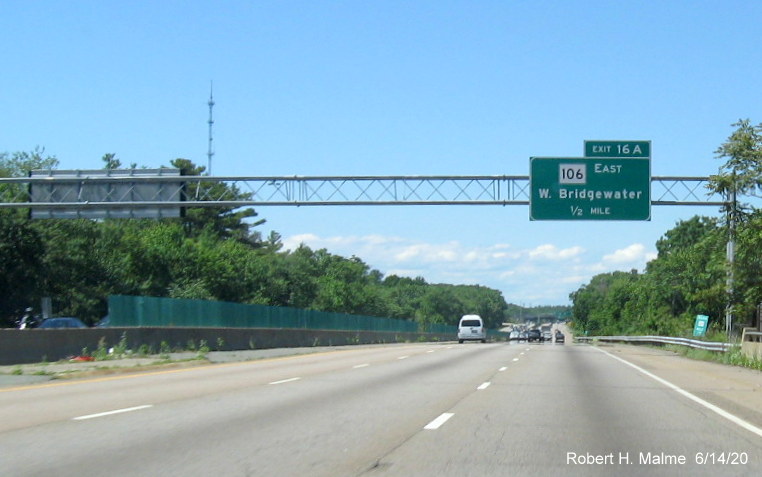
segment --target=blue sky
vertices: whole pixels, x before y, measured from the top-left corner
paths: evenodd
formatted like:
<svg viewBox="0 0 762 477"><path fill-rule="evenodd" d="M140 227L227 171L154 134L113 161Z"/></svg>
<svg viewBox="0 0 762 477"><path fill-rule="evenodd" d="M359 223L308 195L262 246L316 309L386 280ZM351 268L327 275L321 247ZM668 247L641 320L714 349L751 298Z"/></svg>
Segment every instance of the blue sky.
<svg viewBox="0 0 762 477"><path fill-rule="evenodd" d="M652 141L652 175L705 176L715 173L722 162L713 152L732 132L731 124L744 117L761 122L762 51L758 42L762 2L750 1L315 1L3 1L0 5L0 38L3 73L0 78L0 152L27 151L39 145L60 159L62 169L101 168L101 155L115 152L122 162L156 167L180 156L206 165L209 89L214 82L214 174L238 176L301 175L528 175L530 156L581 156L584 139L632 139ZM678 221L697 214L718 215L715 208L654 207L651 222L530 222L526 206L494 207L480 206L406 207L258 208L264 236L275 229L290 248L301 242L345 256L356 255L385 274L422 276L430 282L481 284L501 290L509 302L527 305L568 303L568 294L599 272L640 269L655 255L655 241Z"/></svg>

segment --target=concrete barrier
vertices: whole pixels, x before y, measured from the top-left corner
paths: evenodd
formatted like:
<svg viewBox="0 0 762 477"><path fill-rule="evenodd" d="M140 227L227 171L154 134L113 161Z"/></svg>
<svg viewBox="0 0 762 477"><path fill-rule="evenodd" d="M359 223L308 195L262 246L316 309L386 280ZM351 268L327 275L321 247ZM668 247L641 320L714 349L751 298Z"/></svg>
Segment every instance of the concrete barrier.
<svg viewBox="0 0 762 477"><path fill-rule="evenodd" d="M744 328L742 337L741 348L744 355L750 358L755 359L762 360L762 333L753 328Z"/></svg>
<svg viewBox="0 0 762 477"><path fill-rule="evenodd" d="M0 365L32 363L47 361L52 362L83 354L84 349L91 353L101 346L108 348L117 346L123 338L128 349L136 351L143 347L154 353L160 352L163 343L173 350L186 350L192 347L199 348L203 340L212 351L224 351L296 347L302 347L425 341L454 341L455 335L431 333L409 333L291 329L211 328L190 328L168 327L164 328L140 327L136 328L45 329L18 330L14 329L0 329Z"/></svg>

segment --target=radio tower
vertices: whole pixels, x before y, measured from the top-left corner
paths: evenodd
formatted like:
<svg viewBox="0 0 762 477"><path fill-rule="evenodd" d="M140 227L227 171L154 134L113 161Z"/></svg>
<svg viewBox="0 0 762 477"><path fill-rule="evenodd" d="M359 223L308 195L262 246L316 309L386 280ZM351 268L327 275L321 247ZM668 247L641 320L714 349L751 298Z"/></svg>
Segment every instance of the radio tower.
<svg viewBox="0 0 762 477"><path fill-rule="evenodd" d="M209 108L208 131L208 149L207 156L208 158L207 175L210 176L212 175L212 158L214 154L213 149L213 138L212 134L213 124L213 108L214 104L213 95L213 83L211 83L210 88L210 95L208 103Z"/></svg>

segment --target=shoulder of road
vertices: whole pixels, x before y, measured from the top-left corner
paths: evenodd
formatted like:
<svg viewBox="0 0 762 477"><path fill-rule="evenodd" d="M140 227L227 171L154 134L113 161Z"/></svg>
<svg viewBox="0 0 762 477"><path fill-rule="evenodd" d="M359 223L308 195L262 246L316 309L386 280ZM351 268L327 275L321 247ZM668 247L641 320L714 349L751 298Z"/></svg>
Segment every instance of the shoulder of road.
<svg viewBox="0 0 762 477"><path fill-rule="evenodd" d="M9 365L0 366L0 387L4 387L47 382L56 379L73 379L107 375L145 372L158 369L200 366L229 362L257 360L341 350L350 347L305 347L303 348L287 348L229 351L213 351L203 354L196 352L180 352L161 355L137 356L127 356L122 358L91 361L73 359L64 361Z"/></svg>

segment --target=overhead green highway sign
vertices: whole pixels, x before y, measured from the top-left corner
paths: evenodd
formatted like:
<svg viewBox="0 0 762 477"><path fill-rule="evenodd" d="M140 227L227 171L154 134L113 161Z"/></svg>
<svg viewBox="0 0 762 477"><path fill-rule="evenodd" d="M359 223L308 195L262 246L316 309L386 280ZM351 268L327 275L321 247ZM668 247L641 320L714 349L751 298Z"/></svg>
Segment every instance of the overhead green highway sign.
<svg viewBox="0 0 762 477"><path fill-rule="evenodd" d="M615 158L650 158L651 141L622 141L600 140L584 140L584 157Z"/></svg>
<svg viewBox="0 0 762 477"><path fill-rule="evenodd" d="M532 157L530 161L530 220L619 220L623 221L650 220L651 199L650 194L650 158L616 158Z"/></svg>

